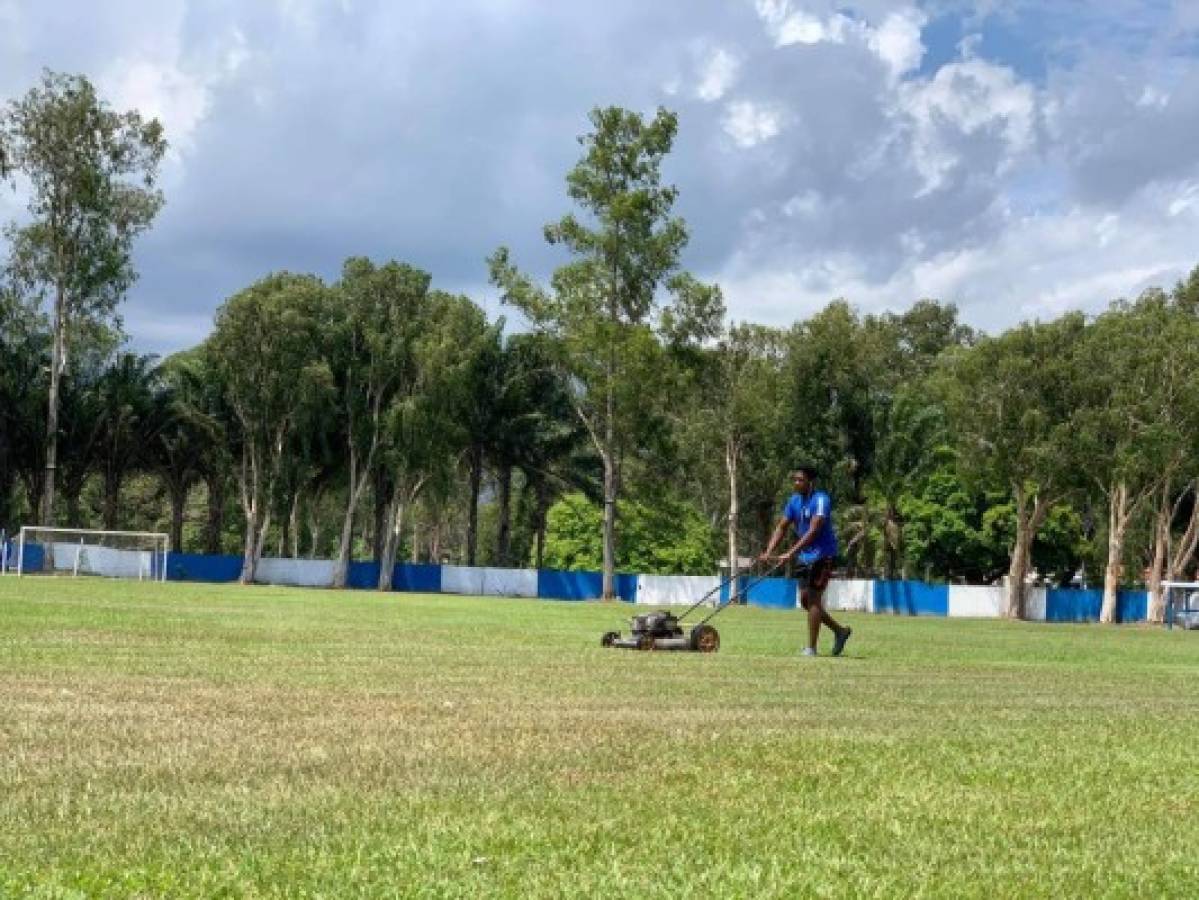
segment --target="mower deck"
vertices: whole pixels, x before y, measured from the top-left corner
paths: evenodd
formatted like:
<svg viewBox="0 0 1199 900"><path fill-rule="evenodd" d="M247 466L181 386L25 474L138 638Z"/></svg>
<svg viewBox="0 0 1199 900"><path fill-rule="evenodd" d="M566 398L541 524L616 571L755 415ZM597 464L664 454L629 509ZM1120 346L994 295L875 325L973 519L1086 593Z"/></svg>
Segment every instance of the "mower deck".
<svg viewBox="0 0 1199 900"><path fill-rule="evenodd" d="M601 639L601 646L638 650L679 651L708 653L717 652L720 644L719 634L714 627L703 623L694 626L686 634L676 615L658 611L635 616L631 620L631 633L626 637L615 631L605 633Z"/></svg>

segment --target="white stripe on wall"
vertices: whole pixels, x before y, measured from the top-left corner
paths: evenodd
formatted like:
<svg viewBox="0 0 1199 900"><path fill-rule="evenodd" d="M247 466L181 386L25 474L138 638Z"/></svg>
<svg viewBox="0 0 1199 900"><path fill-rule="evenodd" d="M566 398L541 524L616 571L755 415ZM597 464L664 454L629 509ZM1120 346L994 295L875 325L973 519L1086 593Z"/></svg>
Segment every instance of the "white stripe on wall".
<svg viewBox="0 0 1199 900"><path fill-rule="evenodd" d="M335 563L331 560L313 560L282 558L262 558L255 569L255 583L295 586L324 587L331 587Z"/></svg>
<svg viewBox="0 0 1199 900"><path fill-rule="evenodd" d="M536 570L523 570L492 568L481 569L482 576L480 593L487 596L499 596L536 598L538 594L538 575Z"/></svg>
<svg viewBox="0 0 1199 900"><path fill-rule="evenodd" d="M873 602L873 581L868 579L834 579L830 581L825 596L825 607L830 610L856 611L867 612L872 610Z"/></svg>
<svg viewBox="0 0 1199 900"><path fill-rule="evenodd" d="M1033 621L1046 621L1047 589L1043 587L1029 587L1026 594L1026 620Z"/></svg>
<svg viewBox="0 0 1199 900"><path fill-rule="evenodd" d="M953 584L949 585L948 603L948 617L996 618L1001 616L1005 605L1005 590L1002 585L986 586L960 585Z"/></svg>
<svg viewBox="0 0 1199 900"><path fill-rule="evenodd" d="M446 565L441 568L441 593L449 593L471 595L482 595L484 586L483 569L472 567Z"/></svg>
<svg viewBox="0 0 1199 900"><path fill-rule="evenodd" d="M712 603L720 602L720 595L716 590L722 582L717 576L677 576L639 575L637 580L636 603L641 604L666 606L671 605L691 605L710 593Z"/></svg>

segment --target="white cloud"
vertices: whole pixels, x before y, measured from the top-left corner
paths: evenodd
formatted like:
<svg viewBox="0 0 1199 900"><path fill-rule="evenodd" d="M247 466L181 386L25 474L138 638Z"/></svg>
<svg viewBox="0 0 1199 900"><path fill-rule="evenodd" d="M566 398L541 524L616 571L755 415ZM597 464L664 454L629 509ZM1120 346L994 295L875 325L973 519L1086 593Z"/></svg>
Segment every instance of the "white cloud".
<svg viewBox="0 0 1199 900"><path fill-rule="evenodd" d="M782 211L787 217L813 217L822 207L822 198L815 190L806 190L788 199L782 206Z"/></svg>
<svg viewBox="0 0 1199 900"><path fill-rule="evenodd" d="M234 77L250 57L246 39L242 31L234 26L228 33L227 39L218 43L211 53L200 56L185 57L178 45L177 33L164 32L153 46L144 48L138 56L115 58L97 77L97 87L115 109L137 109L145 118L157 118L163 125L170 147L171 158L177 162L194 149L194 133L210 111L212 89Z"/></svg>
<svg viewBox="0 0 1199 900"><path fill-rule="evenodd" d="M824 41L840 42L843 35L842 16L834 16L827 25L819 19L799 10L786 17L777 28L776 41L779 46L794 44L814 44Z"/></svg>
<svg viewBox="0 0 1199 900"><path fill-rule="evenodd" d="M894 79L919 67L925 49L921 39L922 30L928 17L914 6L888 12L876 27L869 19L851 16L839 11L822 18L802 9L792 9L788 0L758 0L756 7L759 15L776 46L859 43L866 47L883 62Z"/></svg>
<svg viewBox="0 0 1199 900"><path fill-rule="evenodd" d="M1189 182L1181 186L1180 190L1174 198L1170 200L1167 210L1170 217L1176 217L1188 212L1193 212L1199 210L1199 183Z"/></svg>
<svg viewBox="0 0 1199 900"><path fill-rule="evenodd" d="M778 110L746 100L740 100L729 103L722 123L725 133L729 135L737 146L743 148L751 148L778 135L781 129L781 116Z"/></svg>
<svg viewBox="0 0 1199 900"><path fill-rule="evenodd" d="M708 54L703 64L699 81L696 88L696 97L707 102L718 100L723 97L735 79L738 67L738 60L733 54L722 48L717 48Z"/></svg>
<svg viewBox="0 0 1199 900"><path fill-rule="evenodd" d="M907 82L899 87L898 111L914 128L912 158L924 179L923 193L939 188L948 172L964 160L957 148L957 137L975 135L981 132L993 133L1000 143L1002 152L997 171L1004 172L1015 158L1032 147L1037 111L1036 96L1032 86L1018 79L1010 69L977 59L968 59L942 66L931 80Z"/></svg>
<svg viewBox="0 0 1199 900"><path fill-rule="evenodd" d="M162 123L173 150L184 150L191 147L191 136L209 108L208 90L201 81L184 73L174 63L137 60L117 59L98 80L101 93L117 110L136 109L146 118L157 118Z"/></svg>
<svg viewBox="0 0 1199 900"><path fill-rule="evenodd" d="M1168 92L1162 90L1151 85L1146 85L1141 95L1138 99L1136 105L1140 107L1153 107L1159 109L1163 109L1168 105L1170 97Z"/></svg>
<svg viewBox="0 0 1199 900"><path fill-rule="evenodd" d="M719 274L729 307L739 318L783 326L819 310L833 297L843 296L864 311L900 310L923 296L958 303L965 321L993 332L1012 326L1017 318L1051 319L1076 308L1097 315L1115 298L1134 297L1149 286L1169 286L1194 266L1193 219L1161 227L1153 198L1146 195L1121 215L1074 208L1055 215L1029 216L1011 221L1009 228L993 242L925 254L918 240L906 243L907 256L888 278L876 280L853 251L823 254L763 267L759 259L736 255Z"/></svg>
<svg viewBox="0 0 1199 900"><path fill-rule="evenodd" d="M868 33L867 43L871 50L888 66L893 78L898 77L919 67L925 51L920 35L928 17L917 10L910 9L890 14L877 29Z"/></svg>

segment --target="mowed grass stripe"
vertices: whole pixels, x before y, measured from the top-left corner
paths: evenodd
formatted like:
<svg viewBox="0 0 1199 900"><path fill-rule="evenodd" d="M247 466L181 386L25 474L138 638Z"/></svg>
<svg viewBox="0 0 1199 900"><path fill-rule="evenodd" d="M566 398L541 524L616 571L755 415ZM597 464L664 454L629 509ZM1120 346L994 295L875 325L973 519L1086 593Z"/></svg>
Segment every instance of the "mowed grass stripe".
<svg viewBox="0 0 1199 900"><path fill-rule="evenodd" d="M1193 896L1199 893L1199 765L1198 635L1165 630L846 615L856 630L846 659L799 660L805 625L797 613L736 608L717 618L723 649L714 656L601 650L600 633L628 626L626 605L91 580L0 578L0 895L345 896Z"/></svg>

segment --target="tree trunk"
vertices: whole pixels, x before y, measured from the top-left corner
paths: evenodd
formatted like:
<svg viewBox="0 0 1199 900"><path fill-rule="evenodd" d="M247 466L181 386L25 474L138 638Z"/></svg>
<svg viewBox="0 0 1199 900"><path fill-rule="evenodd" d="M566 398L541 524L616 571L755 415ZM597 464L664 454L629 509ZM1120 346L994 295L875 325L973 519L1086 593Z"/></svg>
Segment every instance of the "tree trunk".
<svg viewBox="0 0 1199 900"><path fill-rule="evenodd" d="M67 523L69 528L83 528L83 522L80 504L80 498L82 490L82 484L69 484L64 481L63 494L67 512Z"/></svg>
<svg viewBox="0 0 1199 900"><path fill-rule="evenodd" d="M119 470L114 471L110 470L105 473L104 481L103 526L106 530L116 530L118 526L118 516L120 504L120 497L123 479L123 472Z"/></svg>
<svg viewBox="0 0 1199 900"><path fill-rule="evenodd" d="M886 508L883 529L885 572L885 578L889 581L897 580L902 549L902 523L899 518L898 511L889 503Z"/></svg>
<svg viewBox="0 0 1199 900"><path fill-rule="evenodd" d="M247 585L253 583L260 554L259 527L257 511L246 513L245 538L243 556L243 564L239 580L240 584Z"/></svg>
<svg viewBox="0 0 1199 900"><path fill-rule="evenodd" d="M604 482L604 499L602 537L603 549L602 599L608 601L616 599L615 576L615 530L616 508L616 478L614 462L610 452L603 456Z"/></svg>
<svg viewBox="0 0 1199 900"><path fill-rule="evenodd" d="M1191 484L1192 508L1191 515L1184 533L1177 546L1177 551L1170 560L1170 577L1186 580L1185 575L1187 569L1191 566L1196 549L1199 544L1199 478ZM1199 581L1199 572L1194 579Z"/></svg>
<svg viewBox="0 0 1199 900"><path fill-rule="evenodd" d="M241 465L239 473L239 485L245 522L245 529L242 571L239 580L241 584L247 585L253 582L265 535L266 527L263 521L260 473L260 466L254 450L249 447L243 447Z"/></svg>
<svg viewBox="0 0 1199 900"><path fill-rule="evenodd" d="M739 449L734 439L730 438L726 440L726 470L729 486L729 503L727 527L728 582L736 586L739 569L738 532L739 510L738 475ZM733 593L737 593L734 587Z"/></svg>
<svg viewBox="0 0 1199 900"><path fill-rule="evenodd" d="M439 518L431 527L429 531L428 546L428 555L426 561L432 564L437 564L440 558L442 529L442 523Z"/></svg>
<svg viewBox="0 0 1199 900"><path fill-rule="evenodd" d="M535 562L536 568L541 569L544 564L544 554L549 503L549 487L545 480L541 479L537 482L536 493L536 539Z"/></svg>
<svg viewBox="0 0 1199 900"><path fill-rule="evenodd" d="M380 560L380 567L378 587L378 591L388 591L392 590L394 568L406 510L402 499L400 490L397 486L391 505L389 519Z"/></svg>
<svg viewBox="0 0 1199 900"><path fill-rule="evenodd" d="M45 471L42 488L40 524L45 527L53 527L55 523L55 476L57 460L57 447L61 373L65 366L66 300L64 289L61 284L56 288L54 315L54 332L48 402ZM53 568L52 559L48 564L49 570Z"/></svg>
<svg viewBox="0 0 1199 900"><path fill-rule="evenodd" d="M186 502L189 491L186 485L173 484L168 487L171 507L171 521L169 538L171 550L175 552L183 552L183 546L182 535Z"/></svg>
<svg viewBox="0 0 1199 900"><path fill-rule="evenodd" d="M1107 562L1105 568L1103 596L1100 615L1101 623L1110 624L1116 622L1118 605L1118 591L1123 570L1122 560L1124 540L1131 513L1131 507L1127 484L1122 481L1111 486L1109 493L1109 518Z"/></svg>
<svg viewBox="0 0 1199 900"><path fill-rule="evenodd" d="M469 457L469 487L468 520L466 540L466 565L475 567L477 560L478 507L481 488L483 461L482 445L477 444L471 447Z"/></svg>
<svg viewBox="0 0 1199 900"><path fill-rule="evenodd" d="M1164 622L1166 601L1162 581L1187 581L1186 573L1199 542L1199 479L1189 486L1192 503L1191 515L1184 533L1171 553L1171 527L1187 491L1182 492L1172 504L1167 492L1163 491L1159 508L1157 528L1158 536L1155 557L1159 551L1164 557L1164 578L1158 578L1155 586L1151 579L1148 619L1153 622ZM1199 580L1199 572L1195 572L1194 580Z"/></svg>
<svg viewBox="0 0 1199 900"><path fill-rule="evenodd" d="M496 548L496 565L502 567L512 565L509 558L510 552L511 522L511 498L512 470L509 466L501 465L497 473L498 483L498 522Z"/></svg>
<svg viewBox="0 0 1199 900"><path fill-rule="evenodd" d="M1048 502L1039 494L1031 500L1033 509L1029 509L1029 499L1021 486L1014 487L1016 513L1016 536L1010 559L1006 616L1012 619L1023 619L1026 614L1026 578L1030 568L1031 552L1034 539L1048 509Z"/></svg>
<svg viewBox="0 0 1199 900"><path fill-rule="evenodd" d="M373 523L374 530L373 539L373 558L377 561L381 560L386 537L387 523L388 498L390 493L386 474L380 466L375 475L372 488L374 496Z"/></svg>
<svg viewBox="0 0 1199 900"><path fill-rule="evenodd" d="M1163 486L1154 521L1153 553L1148 586L1147 622L1160 623L1164 621L1165 607L1165 599L1162 586L1169 555L1170 529L1173 509L1169 496L1170 486L1168 482Z"/></svg>
<svg viewBox="0 0 1199 900"><path fill-rule="evenodd" d="M299 559L299 553L300 530L299 519L299 514L301 493L298 489L292 499L289 517L288 531L290 539L290 555L292 559Z"/></svg>
<svg viewBox="0 0 1199 900"><path fill-rule="evenodd" d="M332 587L337 588L345 588L346 581L351 555L354 523L355 517L367 479L364 474L358 472L356 449L351 441L349 448L349 489L333 576Z"/></svg>

